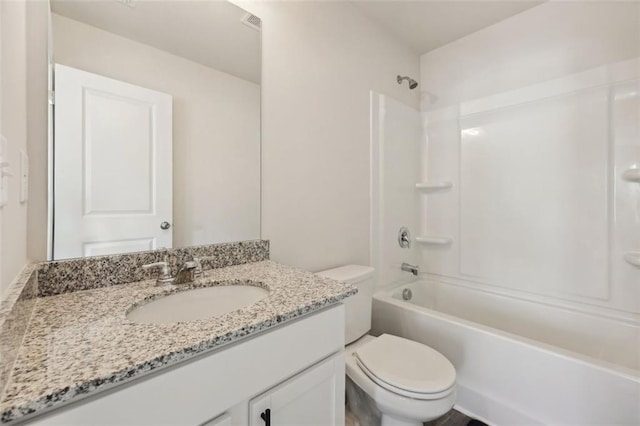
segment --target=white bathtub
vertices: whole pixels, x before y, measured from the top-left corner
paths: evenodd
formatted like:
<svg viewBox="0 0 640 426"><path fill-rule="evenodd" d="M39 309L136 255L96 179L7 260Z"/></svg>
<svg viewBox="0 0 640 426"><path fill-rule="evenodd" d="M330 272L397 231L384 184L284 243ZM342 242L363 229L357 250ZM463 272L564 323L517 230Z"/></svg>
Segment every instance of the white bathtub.
<svg viewBox="0 0 640 426"><path fill-rule="evenodd" d="M457 369L458 396L457 409L494 425L541 424L566 425L640 425L640 333L638 324L578 312L428 280L422 279L393 289L379 291L374 295L372 334L390 333L427 344L447 356ZM403 300L402 291L407 288L413 292L413 298L408 301ZM598 341L592 336L605 336Z"/></svg>

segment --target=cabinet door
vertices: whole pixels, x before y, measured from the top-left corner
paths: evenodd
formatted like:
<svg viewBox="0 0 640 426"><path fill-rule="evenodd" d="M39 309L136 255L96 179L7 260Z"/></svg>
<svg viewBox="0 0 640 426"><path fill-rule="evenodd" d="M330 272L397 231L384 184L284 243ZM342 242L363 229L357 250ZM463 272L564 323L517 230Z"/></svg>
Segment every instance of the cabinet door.
<svg viewBox="0 0 640 426"><path fill-rule="evenodd" d="M315 365L268 391L251 400L249 407L250 425L255 426L344 426L344 354L340 353Z"/></svg>

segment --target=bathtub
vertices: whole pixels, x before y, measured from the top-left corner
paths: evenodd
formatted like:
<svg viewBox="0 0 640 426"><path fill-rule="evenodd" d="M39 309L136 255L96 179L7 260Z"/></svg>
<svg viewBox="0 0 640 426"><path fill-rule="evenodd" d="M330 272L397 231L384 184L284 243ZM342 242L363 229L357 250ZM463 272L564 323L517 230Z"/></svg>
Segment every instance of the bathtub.
<svg viewBox="0 0 640 426"><path fill-rule="evenodd" d="M458 391L457 410L493 425L548 424L555 425L640 425L640 330L637 323L599 316L439 282L429 279L420 280L377 291L373 297L372 334L390 333L421 342L443 353L456 366ZM409 289L412 295L410 300L403 300L403 291Z"/></svg>

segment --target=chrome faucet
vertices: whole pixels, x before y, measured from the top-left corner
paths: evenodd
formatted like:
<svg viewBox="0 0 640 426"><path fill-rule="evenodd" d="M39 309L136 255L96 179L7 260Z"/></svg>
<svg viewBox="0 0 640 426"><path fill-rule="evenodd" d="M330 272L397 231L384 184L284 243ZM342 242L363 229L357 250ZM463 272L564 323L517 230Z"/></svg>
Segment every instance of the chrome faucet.
<svg viewBox="0 0 640 426"><path fill-rule="evenodd" d="M417 265L413 265L403 262L401 266L401 270L412 273L413 275L417 276L419 272L419 266Z"/></svg>
<svg viewBox="0 0 640 426"><path fill-rule="evenodd" d="M197 279L205 276L205 273L202 265L202 261L208 261L213 260L216 258L213 256L205 256L203 257L194 257L192 261L196 264L195 265L194 277Z"/></svg>
<svg viewBox="0 0 640 426"><path fill-rule="evenodd" d="M180 268L175 278L175 285L189 283L194 281L196 277L196 272L199 265L194 261L188 261L183 264Z"/></svg>
<svg viewBox="0 0 640 426"><path fill-rule="evenodd" d="M167 261L165 261L148 264L141 266L145 271L153 268L158 268L159 270L156 280L156 285L160 286L176 284L176 285L181 284L189 283L202 276L202 267L199 260L197 258L192 261L185 262L179 269L175 277L172 276L171 269Z"/></svg>

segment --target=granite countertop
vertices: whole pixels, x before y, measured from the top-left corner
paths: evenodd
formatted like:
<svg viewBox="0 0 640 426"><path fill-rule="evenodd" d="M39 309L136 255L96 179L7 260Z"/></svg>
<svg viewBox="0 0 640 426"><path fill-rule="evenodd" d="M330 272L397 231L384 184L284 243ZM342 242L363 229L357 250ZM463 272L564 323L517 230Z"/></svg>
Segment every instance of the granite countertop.
<svg viewBox="0 0 640 426"><path fill-rule="evenodd" d="M138 377L150 371L179 362L275 326L283 322L319 310L358 292L354 287L270 261L262 261L206 271L206 276L193 283L167 288L159 287L151 280L64 294L37 299L33 314L2 398L2 422L8 422L52 408ZM134 324L125 317L131 308L159 295L189 288L249 283L269 290L269 296L254 304L216 318L169 324Z"/></svg>

